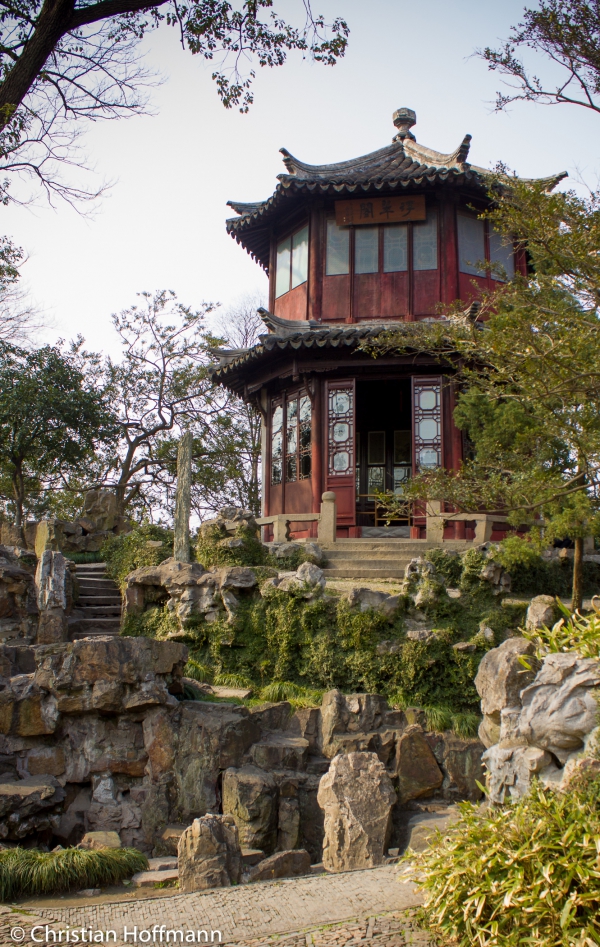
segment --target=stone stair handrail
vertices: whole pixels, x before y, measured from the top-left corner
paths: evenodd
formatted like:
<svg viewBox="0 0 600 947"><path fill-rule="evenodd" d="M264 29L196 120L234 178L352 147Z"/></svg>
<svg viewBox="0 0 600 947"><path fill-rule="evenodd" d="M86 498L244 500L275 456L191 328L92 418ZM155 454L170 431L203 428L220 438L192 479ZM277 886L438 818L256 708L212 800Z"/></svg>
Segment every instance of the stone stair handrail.
<svg viewBox="0 0 600 947"><path fill-rule="evenodd" d="M283 513L255 519L258 526L273 525L273 542L284 542L289 541L289 528L291 522L317 522L317 538L320 543L335 543L336 539L337 517L337 509L335 493L326 491L322 496L321 508L319 513Z"/></svg>
<svg viewBox="0 0 600 947"><path fill-rule="evenodd" d="M445 525L452 522L475 521L475 533L474 542L480 544L490 541L493 529L493 524L497 522L508 523L508 517L500 515L481 513L455 513L441 512L441 501L429 501L426 515L427 525L427 540L438 542L444 542L443 534Z"/></svg>

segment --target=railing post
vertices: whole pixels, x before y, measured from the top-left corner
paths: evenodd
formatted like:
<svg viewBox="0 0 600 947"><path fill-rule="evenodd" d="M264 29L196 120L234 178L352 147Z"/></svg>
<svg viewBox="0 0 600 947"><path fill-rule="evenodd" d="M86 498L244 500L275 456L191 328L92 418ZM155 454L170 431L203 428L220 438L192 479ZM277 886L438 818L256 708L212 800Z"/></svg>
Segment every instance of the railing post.
<svg viewBox="0 0 600 947"><path fill-rule="evenodd" d="M441 514L441 501L429 501L426 513L426 519L427 541L443 542L444 524L444 519Z"/></svg>
<svg viewBox="0 0 600 947"><path fill-rule="evenodd" d="M273 538L274 542L286 542L288 539L288 525L289 517L284 514L278 514L275 518L273 524Z"/></svg>
<svg viewBox="0 0 600 947"><path fill-rule="evenodd" d="M337 513L336 496L334 492L329 491L322 494L322 499L320 516L318 524L318 541L322 543L335 543L336 539L337 521Z"/></svg>

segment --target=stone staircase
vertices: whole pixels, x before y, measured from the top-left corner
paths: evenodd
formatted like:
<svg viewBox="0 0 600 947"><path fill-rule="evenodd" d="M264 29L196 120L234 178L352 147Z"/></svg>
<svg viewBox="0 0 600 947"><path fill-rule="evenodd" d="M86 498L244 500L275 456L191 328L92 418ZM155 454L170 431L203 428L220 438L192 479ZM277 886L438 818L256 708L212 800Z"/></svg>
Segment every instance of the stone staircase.
<svg viewBox="0 0 600 947"><path fill-rule="evenodd" d="M324 572L326 579L368 579L372 580L393 579L399 580L403 579L406 566L411 560L434 548L442 548L448 551L463 552L474 546L471 541L447 541L442 544L432 541L394 538L396 539L338 539L335 544L321 545L328 562Z"/></svg>
<svg viewBox="0 0 600 947"><path fill-rule="evenodd" d="M118 635L120 629L121 597L119 589L115 582L106 576L106 563L85 563L76 565L76 575L79 587L79 599L75 606L77 615L72 623L70 636L72 640L93 636Z"/></svg>

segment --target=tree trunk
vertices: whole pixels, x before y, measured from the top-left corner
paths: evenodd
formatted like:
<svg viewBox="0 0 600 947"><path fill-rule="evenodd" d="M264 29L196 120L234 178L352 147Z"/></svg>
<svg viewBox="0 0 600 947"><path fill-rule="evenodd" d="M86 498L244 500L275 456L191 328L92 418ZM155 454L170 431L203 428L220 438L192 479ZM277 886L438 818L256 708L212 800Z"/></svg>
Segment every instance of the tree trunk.
<svg viewBox="0 0 600 947"><path fill-rule="evenodd" d="M12 479L15 507L15 520L14 525L19 530L23 547L26 547L24 528L23 514L24 498L24 481L21 469L16 469L12 475Z"/></svg>
<svg viewBox="0 0 600 947"><path fill-rule="evenodd" d="M38 77L49 57L66 31L72 16L74 7L73 0L47 0L43 5L33 33L25 45L21 54L0 85L0 129L5 127L10 121L15 110L21 103Z"/></svg>
<svg viewBox="0 0 600 947"><path fill-rule="evenodd" d="M177 459L177 474L176 503L174 527L174 559L186 563L190 561L190 538L189 525L191 502L192 446L193 442L192 433L188 431L182 437L179 443Z"/></svg>
<svg viewBox="0 0 600 947"><path fill-rule="evenodd" d="M584 542L583 538L577 538L574 540L575 546L574 550L573 569L572 600L571 608L573 612L582 608L583 602L583 552Z"/></svg>

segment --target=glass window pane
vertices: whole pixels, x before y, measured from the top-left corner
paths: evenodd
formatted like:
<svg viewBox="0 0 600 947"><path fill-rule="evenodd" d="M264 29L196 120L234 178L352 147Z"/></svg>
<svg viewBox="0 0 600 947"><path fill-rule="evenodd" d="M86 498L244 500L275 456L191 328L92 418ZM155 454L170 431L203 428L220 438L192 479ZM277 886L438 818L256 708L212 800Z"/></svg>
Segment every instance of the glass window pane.
<svg viewBox="0 0 600 947"><path fill-rule="evenodd" d="M399 466L394 468L393 474L394 476L394 492L397 496L402 494L406 483L410 478L412 472L410 466Z"/></svg>
<svg viewBox="0 0 600 947"><path fill-rule="evenodd" d="M394 463L397 464L410 463L411 459L411 430L405 431L394 431Z"/></svg>
<svg viewBox="0 0 600 947"><path fill-rule="evenodd" d="M406 225L393 225L383 227L383 272L398 272L407 270L407 239L408 229Z"/></svg>
<svg viewBox="0 0 600 947"><path fill-rule="evenodd" d="M281 431L273 436L272 445L272 452L273 456L280 456L282 452L283 436Z"/></svg>
<svg viewBox="0 0 600 947"><path fill-rule="evenodd" d="M359 274L366 273L374 273L378 272L378 255L379 235L377 227L362 227L355 230L355 273Z"/></svg>
<svg viewBox="0 0 600 947"><path fill-rule="evenodd" d="M291 289L307 281L308 275L308 225L292 236L292 260L291 283Z"/></svg>
<svg viewBox="0 0 600 947"><path fill-rule="evenodd" d="M507 279L511 279L514 275L514 257L512 241L494 230L490 230L490 259L492 263L499 264L503 267ZM492 272L492 278L499 280L505 278L498 273Z"/></svg>
<svg viewBox="0 0 600 947"><path fill-rule="evenodd" d="M382 492L384 487L384 467L368 467L368 492L373 493L378 491Z"/></svg>
<svg viewBox="0 0 600 947"><path fill-rule="evenodd" d="M294 399L287 402L287 421L288 425L297 418L297 409L298 403L296 399Z"/></svg>
<svg viewBox="0 0 600 947"><path fill-rule="evenodd" d="M349 228L339 228L334 220L327 220L326 275L337 275L349 273L349 240L350 232Z"/></svg>
<svg viewBox="0 0 600 947"><path fill-rule="evenodd" d="M427 209L427 221L413 224L413 267L414 271L425 270L437 270L437 212L433 209Z"/></svg>
<svg viewBox="0 0 600 947"><path fill-rule="evenodd" d="M275 433L281 429L283 421L283 410L281 405L274 408L272 418L272 432Z"/></svg>
<svg viewBox="0 0 600 947"><path fill-rule="evenodd" d="M309 396L303 396L300 400L300 421L302 422L311 420L311 404Z"/></svg>
<svg viewBox="0 0 600 947"><path fill-rule="evenodd" d="M300 460L301 469L300 472L300 479L305 479L311 476L311 453L306 453L301 455Z"/></svg>
<svg viewBox="0 0 600 947"><path fill-rule="evenodd" d="M459 258L459 267L461 272L482 276L485 272L483 268L476 265L485 258L484 237L484 222L476 218L459 214L457 218Z"/></svg>
<svg viewBox="0 0 600 947"><path fill-rule="evenodd" d="M295 482L297 478L297 461L296 454L291 454L293 455L287 457L286 462L286 481L291 482Z"/></svg>
<svg viewBox="0 0 600 947"><path fill-rule="evenodd" d="M368 432L368 464L385 464L385 432Z"/></svg>
<svg viewBox="0 0 600 947"><path fill-rule="evenodd" d="M276 275L276 281L275 294L277 298L290 290L290 272L291 250L291 237L289 237L278 243L277 248Z"/></svg>

